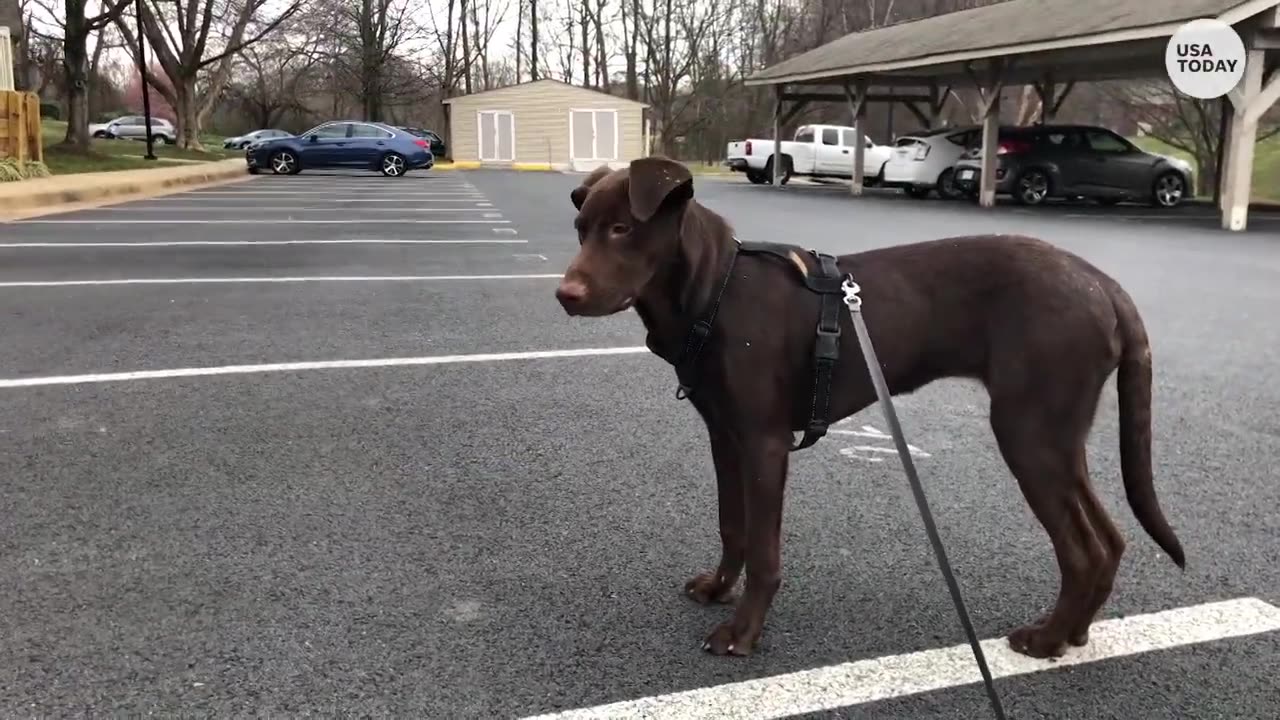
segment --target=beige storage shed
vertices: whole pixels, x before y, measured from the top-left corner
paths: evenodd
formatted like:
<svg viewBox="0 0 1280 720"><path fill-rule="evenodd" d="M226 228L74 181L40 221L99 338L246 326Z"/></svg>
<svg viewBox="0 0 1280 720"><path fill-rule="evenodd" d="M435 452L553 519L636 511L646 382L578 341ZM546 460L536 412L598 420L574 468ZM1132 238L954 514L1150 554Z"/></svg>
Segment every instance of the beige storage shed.
<svg viewBox="0 0 1280 720"><path fill-rule="evenodd" d="M449 145L454 162L503 167L530 165L549 166L554 169L587 171L606 163L616 167L624 166L634 159L648 154L648 129L644 103L550 79L542 79L444 100L450 119Z"/></svg>

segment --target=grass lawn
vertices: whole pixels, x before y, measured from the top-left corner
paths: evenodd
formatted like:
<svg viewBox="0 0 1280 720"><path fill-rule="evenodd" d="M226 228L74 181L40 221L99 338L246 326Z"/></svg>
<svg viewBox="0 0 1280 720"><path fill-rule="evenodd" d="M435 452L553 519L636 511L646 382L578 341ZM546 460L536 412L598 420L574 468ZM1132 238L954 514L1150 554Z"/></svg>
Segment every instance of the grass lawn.
<svg viewBox="0 0 1280 720"><path fill-rule="evenodd" d="M1257 144L1255 151L1251 196L1254 201L1280 202L1280 135L1275 135ZM1195 164L1191 155L1150 137L1136 137L1130 139L1137 145L1146 151L1174 156ZM1211 191L1206 197L1212 198Z"/></svg>
<svg viewBox="0 0 1280 720"><path fill-rule="evenodd" d="M65 137L66 123L61 121L43 120L42 128L45 162L53 175L89 172L113 171L171 166L177 162L200 162L220 160L240 156L239 152L222 150L223 137L203 134L200 141L206 146L206 152L198 152L169 145L154 144L154 153L159 160L153 161L145 160L146 144L139 141L93 139L91 153L87 155L67 150L57 146Z"/></svg>

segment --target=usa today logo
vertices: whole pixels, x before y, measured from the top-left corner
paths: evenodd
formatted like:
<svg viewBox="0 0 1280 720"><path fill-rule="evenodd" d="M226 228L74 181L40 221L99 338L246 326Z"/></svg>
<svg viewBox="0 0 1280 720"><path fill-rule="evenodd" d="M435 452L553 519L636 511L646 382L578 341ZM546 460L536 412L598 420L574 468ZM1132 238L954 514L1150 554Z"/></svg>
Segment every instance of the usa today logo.
<svg viewBox="0 0 1280 720"><path fill-rule="evenodd" d="M1228 94L1239 82L1243 76L1246 54L1242 39L1231 25L1215 19L1198 19L1181 26L1171 37L1167 46L1165 59L1168 76L1177 89L1189 96L1200 99L1214 99Z"/></svg>

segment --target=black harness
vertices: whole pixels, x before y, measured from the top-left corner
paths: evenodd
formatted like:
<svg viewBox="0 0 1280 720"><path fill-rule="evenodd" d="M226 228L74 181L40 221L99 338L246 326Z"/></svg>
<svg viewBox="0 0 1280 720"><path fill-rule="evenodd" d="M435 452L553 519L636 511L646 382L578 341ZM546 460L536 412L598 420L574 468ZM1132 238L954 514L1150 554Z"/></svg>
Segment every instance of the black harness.
<svg viewBox="0 0 1280 720"><path fill-rule="evenodd" d="M688 333L684 348L675 363L679 384L676 395L678 399L686 399L692 392L698 357L711 333L722 297L732 276L738 253L774 255L798 271L793 259L811 255L817 262L818 272L803 271L802 278L807 289L820 295L821 305L813 350L814 387L809 420L802 439L790 448L792 452L810 447L827 433L832 375L839 356L840 316L844 308L842 283L849 275L840 273L835 256L786 244L762 242L743 242L735 238L735 248L715 298L705 317L695 322Z"/></svg>

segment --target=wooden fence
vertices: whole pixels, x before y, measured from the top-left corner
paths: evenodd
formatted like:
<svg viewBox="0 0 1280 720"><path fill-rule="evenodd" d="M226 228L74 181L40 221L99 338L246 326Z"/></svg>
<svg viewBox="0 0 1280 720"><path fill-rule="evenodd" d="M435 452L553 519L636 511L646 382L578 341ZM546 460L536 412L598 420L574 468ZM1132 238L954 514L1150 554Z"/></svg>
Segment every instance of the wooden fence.
<svg viewBox="0 0 1280 720"><path fill-rule="evenodd" d="M40 117L39 98L32 92L0 91L0 158L11 158L21 162L43 162L43 148Z"/></svg>

